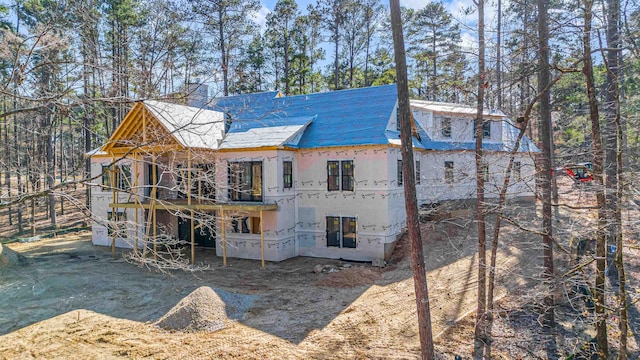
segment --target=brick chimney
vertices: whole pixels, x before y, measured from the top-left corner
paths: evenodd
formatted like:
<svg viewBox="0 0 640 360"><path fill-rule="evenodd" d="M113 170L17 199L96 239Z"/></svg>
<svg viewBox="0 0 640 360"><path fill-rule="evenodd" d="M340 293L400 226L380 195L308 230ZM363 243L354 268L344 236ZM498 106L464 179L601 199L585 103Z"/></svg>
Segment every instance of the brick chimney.
<svg viewBox="0 0 640 360"><path fill-rule="evenodd" d="M196 81L187 85L187 105L194 107L202 108L206 106L208 102L208 85L201 83L200 79L196 79Z"/></svg>

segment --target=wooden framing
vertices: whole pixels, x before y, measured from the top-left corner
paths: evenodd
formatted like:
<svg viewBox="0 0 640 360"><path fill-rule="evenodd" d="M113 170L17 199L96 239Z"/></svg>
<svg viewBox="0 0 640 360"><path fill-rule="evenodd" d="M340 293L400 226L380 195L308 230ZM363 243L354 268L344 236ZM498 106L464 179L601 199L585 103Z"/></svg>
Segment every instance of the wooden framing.
<svg viewBox="0 0 640 360"><path fill-rule="evenodd" d="M199 149L184 147L170 132L145 106L143 102L137 102L127 114L106 144L101 148L102 156L111 158L111 163L115 165L118 160L129 159L134 162L132 167L133 185L129 184L133 192L125 203L119 199L117 177L114 169L110 169L109 175L112 187L112 201L108 204L117 220L117 209L135 209L135 239L134 252L138 252L139 242L139 211L147 213L145 232L145 239L153 238L154 261L157 257L157 225L158 209L180 211L187 213L190 220L190 250L191 264L195 265L195 211L217 211L221 218L221 241L223 257L223 266L227 265L225 212L238 211L259 211L260 218L261 267L265 269L263 211L277 211L278 204L250 203L232 203L202 202L202 186L198 182L198 194L197 201L193 202L191 190L194 151L198 153ZM186 199L163 200L158 197L158 177L157 170L158 158L169 153L186 154L187 170L187 184ZM150 185L151 189L148 201L141 201L139 191L140 161L144 161L145 154L151 158ZM117 231L114 231L111 241L112 252L115 256ZM147 245L144 244L141 256L146 257ZM146 167L142 166L143 175Z"/></svg>

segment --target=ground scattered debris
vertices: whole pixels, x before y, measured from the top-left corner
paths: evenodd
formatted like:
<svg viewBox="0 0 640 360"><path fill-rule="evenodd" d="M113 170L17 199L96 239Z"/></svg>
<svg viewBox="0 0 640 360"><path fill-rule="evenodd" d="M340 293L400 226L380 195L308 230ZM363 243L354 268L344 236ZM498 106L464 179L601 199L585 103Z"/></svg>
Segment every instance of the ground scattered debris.
<svg viewBox="0 0 640 360"><path fill-rule="evenodd" d="M167 330L190 331L196 332L201 331L216 331L225 328L225 324L228 320L226 313L225 304L212 288L203 286L195 290L183 299L173 308L157 321L156 325Z"/></svg>
<svg viewBox="0 0 640 360"><path fill-rule="evenodd" d="M360 286L371 285L381 278L381 274L379 270L361 266L346 268L340 271L329 272L326 276L317 282L316 285L337 288L351 288Z"/></svg>
<svg viewBox="0 0 640 360"><path fill-rule="evenodd" d="M325 265L319 264L314 267L314 272L317 273L331 273L339 271L338 267L334 265Z"/></svg>
<svg viewBox="0 0 640 360"><path fill-rule="evenodd" d="M375 267L379 268L383 268L387 266L387 262L383 259L376 259L372 261L372 266Z"/></svg>

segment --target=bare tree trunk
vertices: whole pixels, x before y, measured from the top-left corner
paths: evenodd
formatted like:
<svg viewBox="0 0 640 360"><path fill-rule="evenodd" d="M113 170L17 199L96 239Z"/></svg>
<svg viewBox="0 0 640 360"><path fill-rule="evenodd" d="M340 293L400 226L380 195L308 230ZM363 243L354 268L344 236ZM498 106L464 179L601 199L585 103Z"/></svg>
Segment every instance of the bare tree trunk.
<svg viewBox="0 0 640 360"><path fill-rule="evenodd" d="M58 129L59 131L58 135L60 140L58 146L59 155L58 162L58 167L60 179L60 182L66 181L66 172L67 170L65 165L66 163L65 159L64 142L64 131L63 127L64 127L63 119L61 117L60 122ZM64 197L60 197L60 215L64 215Z"/></svg>
<svg viewBox="0 0 640 360"><path fill-rule="evenodd" d="M17 195L19 199L23 193L22 172L20 162L20 156L18 144L19 144L19 136L17 122L18 121L17 116L13 115L13 120L14 146L15 168L17 180ZM18 230L21 234L23 230L23 211L22 204L18 203L17 206L18 207L17 214ZM14 109L17 109L17 103L14 97ZM15 90L14 93L15 96Z"/></svg>
<svg viewBox="0 0 640 360"><path fill-rule="evenodd" d="M623 360L627 359L627 344L628 322L626 283L626 278L623 255L623 250L624 240L622 230L622 201L623 179L622 175L623 163L622 149L623 137L622 127L620 122L620 118L618 115L617 124L618 148L616 161L618 166L616 196L618 202L615 211L615 220L619 227L619 231L616 237L616 263L618 270L619 307L620 311L619 318L619 329L621 333L620 338L620 347L618 357L619 360Z"/></svg>
<svg viewBox="0 0 640 360"><path fill-rule="evenodd" d="M543 301L544 305L544 325L550 328L554 326L554 301L553 292L554 274L552 228L552 211L551 207L552 197L551 167L552 161L552 136L550 102L550 93L548 89L550 81L549 53L548 44L549 38L547 0L538 0L538 49L539 53L538 60L539 64L538 77L538 92L541 96L539 103L540 120L539 125L539 134L542 153L540 168L540 180L542 199L542 209L543 221L542 228L544 280L548 288Z"/></svg>
<svg viewBox="0 0 640 360"><path fill-rule="evenodd" d="M50 131L46 134L46 155L47 169L46 173L47 179L47 188L52 188L55 184L55 154L53 144L53 135L54 127L51 121L51 115L50 113L46 115L49 119L50 125L49 127ZM49 213L50 223L54 230L58 227L56 215L56 198L54 194L50 193L48 197Z"/></svg>
<svg viewBox="0 0 640 360"><path fill-rule="evenodd" d="M218 6L218 20L219 40L220 42L219 46L221 57L221 61L223 77L223 96L229 96L228 81L228 61L227 50L225 42L225 38L224 27L225 22L223 19L224 16L222 6Z"/></svg>
<svg viewBox="0 0 640 360"><path fill-rule="evenodd" d="M622 173L623 165L622 146L623 142L620 112L620 97L621 57L619 32L620 12L620 0L607 0L607 30L606 34L607 42L607 85L605 109L606 113L605 157L606 171L607 206L609 222L607 232L607 242L616 244L615 262L618 272L618 283L620 346L617 359L622 360L627 360L627 341L628 323L626 285L626 277L624 268L623 249L624 242L623 235L621 210L622 200Z"/></svg>
<svg viewBox="0 0 640 360"><path fill-rule="evenodd" d="M5 139L4 143L5 151L5 175L5 183L7 190L7 195L10 200L11 198L12 189L11 184L11 166L12 162L11 155L11 148L10 144L9 135L8 117L4 117L4 127ZM12 208L10 205L8 208L8 214L9 226L13 226L13 213ZM5 101L3 103L4 112L6 113L7 109L7 102L5 97Z"/></svg>
<svg viewBox="0 0 640 360"><path fill-rule="evenodd" d="M593 153L593 172L598 212L598 220L596 236L596 265L595 288L594 293L598 355L600 359L608 359L608 344L606 323L605 300L604 288L605 284L606 254L606 238L605 234L607 222L606 213L606 205L603 178L604 166L603 168L604 154L600 129L598 105L596 96L591 54L591 30L593 0L584 0L584 27L583 35L584 57L584 64L583 71L586 81L587 94L590 111L591 130Z"/></svg>
<svg viewBox="0 0 640 360"><path fill-rule="evenodd" d="M483 143L484 127L483 110L485 83L489 80L486 79L485 66L484 0L478 0L477 4L478 8L478 75L477 113L475 127L475 135L476 139L475 146L476 190L477 193L476 206L476 216L478 236L478 284L476 317L473 359L482 359L485 345L489 344L489 338L487 332L486 313L487 309L486 298L486 231L484 201L484 188L485 184L484 173Z"/></svg>
<svg viewBox="0 0 640 360"><path fill-rule="evenodd" d="M502 111L502 94L503 93L502 86L502 67L501 60L502 62L501 53L501 36L502 14L501 16L502 8L502 1L498 0L497 5L497 26L496 49L496 63L497 89L498 93L497 100L497 108Z"/></svg>
<svg viewBox="0 0 640 360"><path fill-rule="evenodd" d="M419 222L418 209L416 196L412 134L406 62L399 0L390 0L391 17L397 78L398 100L398 106L400 125L401 146L403 165L405 200L407 216L407 226L411 247L411 254L417 310L422 359L434 359L434 350L430 314L428 289L424 261L424 257Z"/></svg>

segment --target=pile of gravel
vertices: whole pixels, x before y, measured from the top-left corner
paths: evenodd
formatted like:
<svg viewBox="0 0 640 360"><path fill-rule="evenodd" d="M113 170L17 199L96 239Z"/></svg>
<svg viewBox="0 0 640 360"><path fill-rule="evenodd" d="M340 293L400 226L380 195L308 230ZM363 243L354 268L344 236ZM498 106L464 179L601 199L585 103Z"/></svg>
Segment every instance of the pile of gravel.
<svg viewBox="0 0 640 360"><path fill-rule="evenodd" d="M0 245L0 266L24 265L27 263L27 259L23 256L11 249L1 244Z"/></svg>
<svg viewBox="0 0 640 360"><path fill-rule="evenodd" d="M170 330L187 331L216 331L225 328L227 320L225 304L212 288L204 286L195 290L184 298L175 306L161 318L155 324L164 329Z"/></svg>

